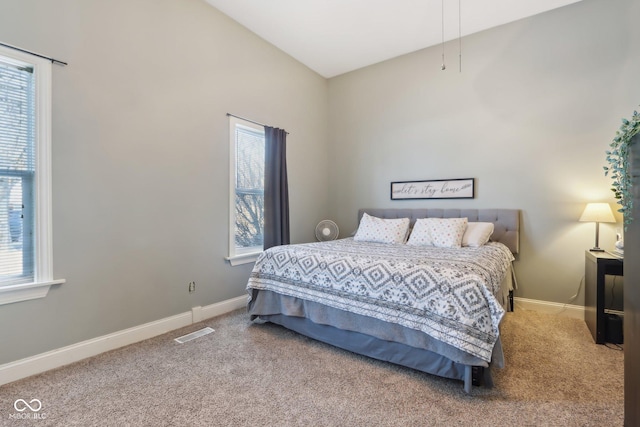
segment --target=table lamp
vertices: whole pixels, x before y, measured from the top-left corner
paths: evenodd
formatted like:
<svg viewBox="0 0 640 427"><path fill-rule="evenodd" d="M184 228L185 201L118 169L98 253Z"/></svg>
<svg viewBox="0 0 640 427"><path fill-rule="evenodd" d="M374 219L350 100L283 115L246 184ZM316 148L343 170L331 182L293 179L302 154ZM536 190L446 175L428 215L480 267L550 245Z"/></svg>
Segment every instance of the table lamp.
<svg viewBox="0 0 640 427"><path fill-rule="evenodd" d="M595 246L589 250L591 251L598 252L604 252L604 250L599 247L599 222L607 222L611 223L616 222L611 208L608 203L588 203L579 220L581 222L596 222Z"/></svg>

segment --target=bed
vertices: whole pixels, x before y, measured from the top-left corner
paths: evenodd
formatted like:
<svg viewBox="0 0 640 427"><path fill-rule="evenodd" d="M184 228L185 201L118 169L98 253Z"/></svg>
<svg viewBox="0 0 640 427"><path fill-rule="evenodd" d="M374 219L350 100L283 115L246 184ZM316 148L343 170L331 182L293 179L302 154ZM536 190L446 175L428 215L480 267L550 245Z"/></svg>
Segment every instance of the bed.
<svg viewBox="0 0 640 427"><path fill-rule="evenodd" d="M491 368L504 366L499 326L505 311L512 306L512 292L515 285L512 262L519 249L519 211L514 209L359 209L359 231L352 237L333 241L273 247L262 253L256 262L247 285L249 295L248 310L252 321L275 323L309 337L353 352L444 377L463 381L465 392L470 393L473 385L492 387ZM457 228L463 221L467 230L478 224L492 224L489 242L471 247L435 247L416 243L425 223L432 227L437 220L439 225L453 223ZM385 224L409 223L408 233L397 241L380 243L367 237L364 225L379 224L371 221L380 221Z"/></svg>

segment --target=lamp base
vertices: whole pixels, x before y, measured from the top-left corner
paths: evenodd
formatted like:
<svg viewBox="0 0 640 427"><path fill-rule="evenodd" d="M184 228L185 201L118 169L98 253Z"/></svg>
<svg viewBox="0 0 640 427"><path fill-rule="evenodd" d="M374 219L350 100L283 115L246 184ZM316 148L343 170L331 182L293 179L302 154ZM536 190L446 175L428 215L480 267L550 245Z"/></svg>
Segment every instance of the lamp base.
<svg viewBox="0 0 640 427"><path fill-rule="evenodd" d="M594 247L594 248L589 249L589 251L594 252L605 252L604 250L598 247Z"/></svg>

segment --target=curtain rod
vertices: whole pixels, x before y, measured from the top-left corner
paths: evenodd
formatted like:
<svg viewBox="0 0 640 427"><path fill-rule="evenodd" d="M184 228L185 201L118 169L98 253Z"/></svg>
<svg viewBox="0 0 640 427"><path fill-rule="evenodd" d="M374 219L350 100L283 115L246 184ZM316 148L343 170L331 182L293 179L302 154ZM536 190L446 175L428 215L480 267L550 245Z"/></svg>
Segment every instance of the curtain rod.
<svg viewBox="0 0 640 427"><path fill-rule="evenodd" d="M235 115L230 113L226 113L227 116L231 116L236 118L250 122L261 126L269 126L246 118ZM286 132L287 136L289 133L290 132ZM270 125L269 127L271 127Z"/></svg>
<svg viewBox="0 0 640 427"><path fill-rule="evenodd" d="M51 61L52 63L64 66L68 65L67 63L53 58L42 55L39 54L34 52L19 48L15 46L9 45L4 43L0 43L0 46L2 46L19 51L25 53Z"/></svg>

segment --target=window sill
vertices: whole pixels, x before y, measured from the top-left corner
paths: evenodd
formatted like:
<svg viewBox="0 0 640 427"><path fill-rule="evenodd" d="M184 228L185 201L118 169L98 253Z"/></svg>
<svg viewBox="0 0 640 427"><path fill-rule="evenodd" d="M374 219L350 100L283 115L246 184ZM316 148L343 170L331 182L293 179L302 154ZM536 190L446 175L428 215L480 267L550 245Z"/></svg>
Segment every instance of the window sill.
<svg viewBox="0 0 640 427"><path fill-rule="evenodd" d="M230 262L231 266L235 266L250 263L255 262L262 251L259 252L255 252L243 254L239 254L229 257L225 257L225 261L226 260Z"/></svg>
<svg viewBox="0 0 640 427"><path fill-rule="evenodd" d="M2 305L34 299L44 298L48 293L51 286L65 283L66 279L58 279L45 282L41 282L12 285L0 287L0 305Z"/></svg>

